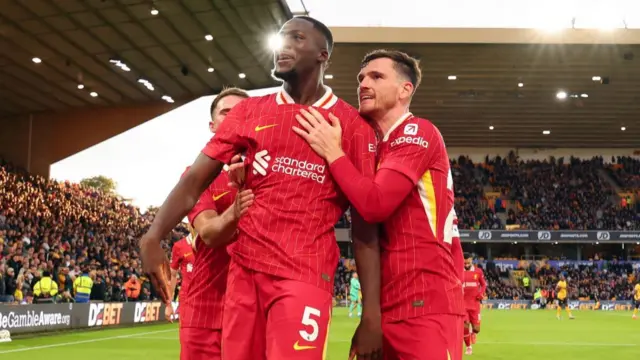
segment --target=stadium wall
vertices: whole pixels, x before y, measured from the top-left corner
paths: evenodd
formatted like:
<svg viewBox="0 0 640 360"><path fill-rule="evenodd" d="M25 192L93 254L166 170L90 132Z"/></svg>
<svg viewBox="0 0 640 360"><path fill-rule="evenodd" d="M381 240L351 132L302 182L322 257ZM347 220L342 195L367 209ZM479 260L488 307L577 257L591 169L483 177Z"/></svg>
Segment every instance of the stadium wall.
<svg viewBox="0 0 640 360"><path fill-rule="evenodd" d="M76 304L72 303L62 304L0 305L0 331L7 330L12 334L22 334L66 330L120 326L130 326L138 324L162 322L166 321L164 317L165 305L158 301L148 302L102 303ZM173 320L179 320L179 303L174 301L173 306L176 311Z"/></svg>
<svg viewBox="0 0 640 360"><path fill-rule="evenodd" d="M0 119L0 155L9 161L33 173L48 177L50 165L65 158L121 133L182 105L177 103L173 104L163 102L138 106L102 108L80 109L62 113L40 113L9 118Z"/></svg>

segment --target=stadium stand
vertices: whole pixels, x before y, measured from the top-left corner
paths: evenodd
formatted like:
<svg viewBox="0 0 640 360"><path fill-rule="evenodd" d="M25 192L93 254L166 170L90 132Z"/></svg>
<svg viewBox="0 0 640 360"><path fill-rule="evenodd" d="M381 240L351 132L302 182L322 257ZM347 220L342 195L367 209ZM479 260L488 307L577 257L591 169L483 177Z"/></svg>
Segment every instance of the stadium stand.
<svg viewBox="0 0 640 360"><path fill-rule="evenodd" d="M149 281L143 276L136 246L138 240L153 220L153 210L142 214L138 208L127 204L116 196L68 182L60 182L31 175L0 160L0 261L0 277L4 286L0 286L0 302L28 303L32 301L33 288L45 271L50 271L60 290L58 302L72 301L73 279L87 267L95 282L91 294L91 300L125 301L125 285L134 274L140 279L142 290L137 300L147 300L154 295ZM185 235L187 230L182 226L173 231L170 241L174 241Z"/></svg>
<svg viewBox="0 0 640 360"><path fill-rule="evenodd" d="M60 289L59 302L72 301L72 281L87 266L96 283L90 299L107 301L146 300L155 297L154 291L142 272L135 243L153 220L154 210L143 213L117 196L68 182L60 182L31 175L0 160L0 291L0 302L30 303L34 287L44 271L51 272ZM522 229L601 229L640 230L640 220L636 204L618 202L613 184L606 180L607 175L624 190L637 190L639 160L620 157L606 165L601 157L588 160L553 158L547 161L521 161L511 154L505 158L486 158L484 163L475 164L467 157L460 157L451 161L456 193L456 208L462 229L503 229L515 226ZM606 262L602 267L585 265L551 267L543 262L520 262L516 268L501 268L491 260L478 263L484 268L488 282L487 299L531 299L535 287L546 289L551 298L558 274L562 272L570 281L570 299L612 300L629 300L635 279L640 277L628 264L618 264L614 261ZM351 274L356 269L353 259L342 257L338 265L334 288L337 302L343 300ZM142 284L139 296L127 298L126 285L134 274ZM535 280L530 288L524 288L513 274L525 272ZM171 234L170 244L188 233L186 228L179 227ZM348 227L351 215L347 212L336 227Z"/></svg>

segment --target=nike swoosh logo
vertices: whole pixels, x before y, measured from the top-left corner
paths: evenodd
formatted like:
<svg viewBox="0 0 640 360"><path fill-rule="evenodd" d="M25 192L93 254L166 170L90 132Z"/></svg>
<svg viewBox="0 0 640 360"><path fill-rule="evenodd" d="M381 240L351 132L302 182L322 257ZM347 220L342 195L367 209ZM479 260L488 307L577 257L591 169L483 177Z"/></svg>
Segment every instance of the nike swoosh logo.
<svg viewBox="0 0 640 360"><path fill-rule="evenodd" d="M213 196L213 200L216 201L218 200L229 193L229 191L223 193L222 194L216 195Z"/></svg>
<svg viewBox="0 0 640 360"><path fill-rule="evenodd" d="M257 132L270 128L277 126L279 125L277 124L273 124L269 125L261 126L256 126L255 129L256 133Z"/></svg>
<svg viewBox="0 0 640 360"><path fill-rule="evenodd" d="M314 349L317 347L315 346L301 346L297 340L296 342L293 346L294 350L297 351L307 350Z"/></svg>

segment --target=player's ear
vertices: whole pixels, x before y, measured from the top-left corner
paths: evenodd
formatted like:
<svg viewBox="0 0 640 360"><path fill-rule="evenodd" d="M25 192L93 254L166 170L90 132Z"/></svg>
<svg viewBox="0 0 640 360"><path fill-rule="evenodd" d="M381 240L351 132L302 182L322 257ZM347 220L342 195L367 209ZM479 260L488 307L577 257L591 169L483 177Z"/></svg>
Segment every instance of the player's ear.
<svg viewBox="0 0 640 360"><path fill-rule="evenodd" d="M413 84L412 83L408 81L404 81L400 89L400 98L403 99L409 99L412 97L414 90Z"/></svg>
<svg viewBox="0 0 640 360"><path fill-rule="evenodd" d="M318 56L317 61L326 65L324 66L328 66L329 58L329 54L328 50L323 48L323 50L322 48L318 54Z"/></svg>

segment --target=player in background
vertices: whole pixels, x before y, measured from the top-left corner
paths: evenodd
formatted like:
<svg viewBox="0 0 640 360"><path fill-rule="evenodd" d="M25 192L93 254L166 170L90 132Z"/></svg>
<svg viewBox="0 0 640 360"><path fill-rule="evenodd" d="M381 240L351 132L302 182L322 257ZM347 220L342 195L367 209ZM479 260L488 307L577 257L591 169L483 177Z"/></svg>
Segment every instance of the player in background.
<svg viewBox="0 0 640 360"><path fill-rule="evenodd" d="M178 276L180 273L181 285L179 297L184 294L188 286L193 267L194 254L192 245L195 239L195 235L192 228L189 227L190 232L186 237L179 240L172 245L170 268L171 268L170 289L170 293L174 300ZM169 315L165 314L168 320L174 312L171 306L167 306L165 311L170 311Z"/></svg>
<svg viewBox="0 0 640 360"><path fill-rule="evenodd" d="M348 202L330 178L324 161L313 152L304 141L291 132L298 110L311 106L325 113L332 111L343 118L345 150L361 172L372 176L375 169L376 140L374 131L352 106L337 98L322 82L333 45L332 33L325 25L310 17L297 17L284 24L280 32L284 45L274 52L274 76L284 81L283 88L276 94L248 99L234 107L214 137L172 191L157 214L151 227L140 243L144 268L166 303L168 296L166 261L160 245L162 239L195 204L200 195L219 174L224 164L229 164L234 154L245 152L253 168L247 174L245 186L254 192L255 202L239 222L237 241L228 249L232 259L229 270L223 325L223 350L227 360L256 359L256 354L266 354L267 359L322 359L326 351L328 328L332 307L332 294L339 253L335 237L334 225L347 208ZM380 250L375 226L366 223L353 212L352 236L363 294L363 315L352 341L362 359L379 358L382 347L380 300Z"/></svg>
<svg viewBox="0 0 640 360"><path fill-rule="evenodd" d="M640 308L640 283L639 283L635 285L634 290L634 296L635 308L633 312L632 319L637 319L637 315Z"/></svg>
<svg viewBox="0 0 640 360"><path fill-rule="evenodd" d="M224 296L226 290L229 261L226 246L235 236L239 219L253 202L253 196L250 190L244 190L237 194L237 190L228 186L229 181L227 173L223 171L202 194L198 202L187 216L197 235L191 245L195 256L188 290L181 296L180 327L181 360L220 360L222 351L222 328ZM211 121L208 129L214 134L231 109L249 96L245 91L237 88L229 88L222 91L214 100L211 106Z"/></svg>
<svg viewBox="0 0 640 360"><path fill-rule="evenodd" d="M482 269L473 265L473 257L470 253L465 255L463 282L464 297L467 316L464 325L464 342L466 346L466 355L472 355L472 344L475 344L475 337L480 331L480 321L481 301L483 300L486 289L486 282Z"/></svg>
<svg viewBox="0 0 640 360"><path fill-rule="evenodd" d="M568 315L569 315L569 319L574 319L570 308L568 304L568 294L567 283L564 275L560 274L558 284L557 282L556 289L558 302L557 307L557 319L560 320L561 318L561 311L563 307L565 308Z"/></svg>
<svg viewBox="0 0 640 360"><path fill-rule="evenodd" d="M297 116L300 127L292 129L307 141L315 151L327 161L332 175L353 206L368 222L384 222L384 236L381 241L383 335L385 340L384 354L390 359L418 359L440 360L461 358L461 334L464 310L460 272L453 257L453 224L455 217L453 183L448 155L440 132L430 121L414 117L409 111L410 102L421 80L421 73L417 60L399 51L377 50L364 56L358 78L359 111L362 115L370 119L384 136L378 147L378 170L374 179L363 176L344 154L340 142L341 132L339 116L328 115L330 124L323 115L313 109L303 111Z"/></svg>
<svg viewBox="0 0 640 360"><path fill-rule="evenodd" d="M357 272L354 272L350 281L349 292L349 299L350 303L349 308L349 317L352 317L354 309L358 310L357 311L357 316L361 317L362 313L361 294L360 283L358 279L358 275Z"/></svg>

